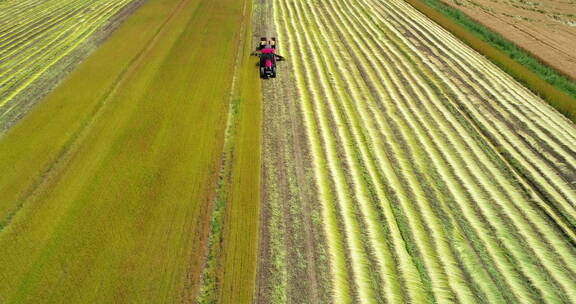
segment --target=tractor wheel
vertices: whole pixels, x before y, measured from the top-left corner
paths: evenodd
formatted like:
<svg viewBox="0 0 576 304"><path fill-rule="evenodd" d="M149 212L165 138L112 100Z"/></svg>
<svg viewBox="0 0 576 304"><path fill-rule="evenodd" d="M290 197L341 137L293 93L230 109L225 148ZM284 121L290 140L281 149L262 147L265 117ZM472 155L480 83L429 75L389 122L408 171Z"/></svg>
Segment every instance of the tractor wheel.
<svg viewBox="0 0 576 304"><path fill-rule="evenodd" d="M260 68L260 77L261 79L265 79L267 78L264 68Z"/></svg>

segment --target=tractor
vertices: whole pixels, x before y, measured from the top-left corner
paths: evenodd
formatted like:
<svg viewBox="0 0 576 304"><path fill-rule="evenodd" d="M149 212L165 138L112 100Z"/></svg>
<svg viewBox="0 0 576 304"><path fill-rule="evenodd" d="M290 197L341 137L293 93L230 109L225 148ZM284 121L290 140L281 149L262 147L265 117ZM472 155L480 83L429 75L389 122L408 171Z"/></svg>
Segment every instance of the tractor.
<svg viewBox="0 0 576 304"><path fill-rule="evenodd" d="M269 40L267 37L261 37L259 43L256 48L257 50L250 55L255 56L261 57L258 64L260 72L260 78L264 79L276 77L276 62L285 60L285 58L279 55L275 54L276 47L277 45L276 38L272 36Z"/></svg>

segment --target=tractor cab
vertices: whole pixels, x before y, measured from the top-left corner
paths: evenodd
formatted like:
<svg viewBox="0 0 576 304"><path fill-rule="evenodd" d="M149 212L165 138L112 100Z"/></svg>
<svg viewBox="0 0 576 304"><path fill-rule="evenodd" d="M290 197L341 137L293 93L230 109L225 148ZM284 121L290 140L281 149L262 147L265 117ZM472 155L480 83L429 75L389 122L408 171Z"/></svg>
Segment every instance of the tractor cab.
<svg viewBox="0 0 576 304"><path fill-rule="evenodd" d="M276 77L276 62L284 60L282 56L275 54L276 47L277 45L275 36L269 39L265 37L261 37L260 41L256 48L256 52L252 53L252 55L260 57L259 67L260 71L260 77L264 79Z"/></svg>

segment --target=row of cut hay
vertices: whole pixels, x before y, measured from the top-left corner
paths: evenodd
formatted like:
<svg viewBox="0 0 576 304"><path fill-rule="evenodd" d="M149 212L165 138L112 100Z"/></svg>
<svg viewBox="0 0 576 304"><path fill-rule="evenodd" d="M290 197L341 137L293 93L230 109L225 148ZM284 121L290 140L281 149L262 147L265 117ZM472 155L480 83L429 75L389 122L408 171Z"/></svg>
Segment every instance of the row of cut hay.
<svg viewBox="0 0 576 304"><path fill-rule="evenodd" d="M330 177L326 169L327 163L323 155L323 148L318 133L318 126L315 120L312 108L310 93L305 89L306 85L301 65L293 64L297 85L301 89L298 91L299 101L305 123L305 128L310 147L311 154L313 162L313 168L316 179L319 198L322 208L322 220L326 237L328 256L330 260L331 281L334 292L333 295L334 302L341 303L349 303L352 301L350 288L343 245L343 237L339 231L336 210L330 184ZM280 41L295 41L295 30L293 22L287 22L288 18L288 13L283 2L275 2L274 9L274 20L277 28L279 29L277 34ZM296 58L304 56L301 49L286 48L287 54L290 58Z"/></svg>
<svg viewBox="0 0 576 304"><path fill-rule="evenodd" d="M365 139L363 143L361 139L358 139L363 135L359 135L357 131L356 130L352 130L350 134L349 132L344 138L346 142L350 141L349 137L353 134L354 139L360 142L360 145L356 144L355 147L359 149L360 149L360 157L364 159L362 160L364 161L368 160L367 165L363 164L368 168L370 168L374 161L371 157L366 151L366 147L374 148L372 147L374 146L370 146ZM440 226L439 222L435 219L432 217L433 211L430 209L428 209L428 213L429 217L427 219L427 223L431 223L436 226ZM362 187L366 187L366 185L362 186L363 185L355 185L355 189L359 192L361 193L360 196L365 198L363 199L366 200L366 194L367 193L361 194L367 190ZM351 126L349 125L351 124L355 126L352 128L357 128L358 122L358 118L352 116L348 118L346 118L353 122L352 123L348 122L347 126ZM342 113L346 113L346 114L350 113L350 104L348 100L348 103L344 103L344 110L341 110L340 116L344 114ZM350 157L351 150L348 151L348 162L354 163L354 158ZM443 161L441 156L436 156L437 161L439 162ZM322 41L325 36L324 37L320 37L316 36L316 38L320 41ZM497 254L495 255L499 255L497 251L492 250L492 255ZM485 189L481 189L483 190L476 190L479 192L484 192L488 191ZM541 255L546 260L547 256L545 253ZM539 214L530 213L537 218ZM365 113L363 117L362 115L362 120L365 120L366 116L366 114ZM448 175L449 170L445 170L444 174ZM452 220L455 222L455 216L451 215ZM467 147L461 145L460 143L459 148L465 148ZM356 98L358 96L356 92L352 91L353 95L356 94ZM341 133L346 134L346 130L342 130L344 131L340 131ZM486 285L484 285L485 289L489 291L490 289L491 288L486 288ZM375 139L373 135L370 139L371 141ZM422 190L421 188L418 192L422 195ZM493 193L495 190L496 192L500 189L492 189ZM472 212L475 212L474 207L470 207L472 208ZM484 176L484 180L485 180L489 177ZM425 208L427 207L424 205L419 205ZM370 209L365 207L364 206L365 210L369 210ZM404 92L404 94L409 95L409 93ZM448 182L452 181L448 177ZM471 265L470 261L468 261L468 265ZM509 208L507 211L514 210ZM351 82L350 79L347 79L348 82ZM502 267L506 268L504 266L500 265L501 269ZM493 174L496 172L492 171L491 173ZM511 186L509 184L508 187L510 189ZM516 189L512 189L512 191L516 191ZM314 15L313 10L309 10L313 13ZM425 167L421 164L420 162L420 166ZM444 210L448 209L445 206ZM441 237L438 237L435 239L440 238L441 240ZM332 63L332 66L334 66L334 63ZM398 83L398 79L394 79L397 81ZM447 115L444 112L443 115ZM406 161L402 162L406 164ZM410 167L406 167L409 169L410 171ZM500 174L497 171L496 174ZM411 185L417 188L417 187L413 185L415 184ZM486 184L482 186L486 187ZM501 258L500 261L504 261ZM425 202L421 200L420 202ZM342 93L341 91L338 93ZM367 171L371 171L370 169ZM480 232L481 234L484 232ZM370 128L367 129L370 130ZM358 152L355 153L358 154ZM358 165L358 163L355 164ZM374 174L371 175L374 176ZM494 195L494 193L491 194ZM482 229L479 230L482 231ZM336 118L338 117L337 115ZM379 121L381 120L376 120ZM500 195L502 194L497 194Z"/></svg>
<svg viewBox="0 0 576 304"><path fill-rule="evenodd" d="M539 211L522 205L521 201L528 199L516 183L506 180L512 177L492 162L498 161L482 143L482 139L460 119L453 117L456 113L448 106L458 97L460 101L469 99L446 75L423 69L423 63L415 57L416 50L392 32L380 33L373 24L359 20L357 16L363 13L355 4L337 2L330 5L328 17L316 13L313 5L300 3L290 6L286 2L281 10L298 11L304 16L288 14L307 26L309 38L301 39L297 27L293 27L299 45L309 45L313 41L323 46L318 57L313 53L314 70L300 74L301 94L326 102L327 106L317 103L307 106L322 116L314 120L313 115L305 112L313 126L307 124L308 132L318 124L324 128L330 125L324 116L332 113L329 119L335 120L338 127L333 131L343 143L342 154L351 174L353 192L337 189L348 194L354 194L368 229L370 255L377 256L380 276L388 281L383 288L394 286L395 264L402 264L401 254L394 243L394 254L379 252L386 249L381 240L384 234L375 224L377 217L371 204L373 200L386 207L390 202L381 185L392 180L393 189L401 192L402 213L411 221L410 230L418 236L420 250L429 253L440 252L450 260L427 270L432 277L446 271L449 283L458 294L459 301L471 302L470 290L456 288L464 285L464 277L471 278L486 298L499 303L511 298L529 302L538 298L523 281L525 275L536 285L546 299L566 301L566 288L572 281L573 273L562 271L562 266L569 266L573 253L562 236L549 227ZM356 45L364 45L383 50L390 62L375 59L388 71L381 74L377 68L340 74L351 62L371 65L353 52L360 53ZM321 138L327 148L329 172L336 176L334 183L343 187L347 179L337 176L344 173L337 167L340 154L330 155L332 149L338 149L325 130L316 135L317 152L322 150ZM535 122L535 136L540 136L559 154L570 157L570 152L544 131L547 126ZM393 208L382 209L395 243L402 232L389 222L397 223ZM328 24L338 28L348 47L354 51L346 55L345 46L339 46ZM499 289L502 294L494 294L494 288L489 281L500 282L504 279L513 291ZM399 130L401 144L390 144L387 151L379 137L394 139ZM440 277L435 277L435 296L442 295L446 287ZM384 289L387 299L393 302L400 299L400 293L389 294L393 289ZM371 291L359 290L359 299L367 301ZM485 84L472 93L479 94L493 88ZM442 206L431 205L430 199L436 197L441 199ZM415 175L424 175L425 185L419 185ZM445 218L455 227L453 232L446 230ZM471 58L452 58L458 65L462 64ZM443 186L438 186L430 176L441 177ZM425 227L434 231L430 237L422 234ZM406 278L405 267L400 272L408 283L407 289L413 286ZM377 97L365 98L371 91L377 91ZM367 40L358 38L362 32L371 37ZM369 84L363 84L358 78L369 78ZM388 36L384 43L378 43L383 34ZM530 242L543 234L543 241ZM406 76L397 76L400 71L409 71ZM398 167L400 175L390 177ZM562 291L554 291L557 285L563 285ZM536 107L532 115L542 115ZM518 119L530 123L526 115ZM353 272L352 277L358 281L358 272ZM355 12L349 18L343 11ZM433 166L428 164L422 159L431 159ZM511 106L497 111L512 111ZM319 77L319 84L313 83L314 77ZM354 242L348 248L359 249ZM556 253L562 258L558 263L555 259ZM344 209L351 203L347 202L340 207ZM467 74L458 74L460 81ZM475 278L477 269L482 277ZM314 154L315 158L321 158L323 154ZM437 217L441 213L447 213L446 217ZM481 255L482 265L476 262ZM511 98L511 94L497 97ZM473 200L477 205L462 200ZM311 87L312 94L304 92ZM290 49L293 59L296 52ZM331 54L338 54L332 61ZM405 107L400 101L409 102ZM323 93L326 99L317 97ZM391 61L393 68L386 67ZM432 188L434 194L426 193ZM397 104L389 107L388 102ZM424 125L433 127L425 130ZM416 212L423 212L420 218Z"/></svg>
<svg viewBox="0 0 576 304"><path fill-rule="evenodd" d="M546 260L548 256L554 256L551 252L547 252L548 255L544 254L543 253L540 257ZM512 201L515 201L523 199L522 197L515 196ZM513 193L514 194L513 190L510 190L510 186L506 183L504 183L508 188L509 193ZM534 216L536 217L532 217L536 220L540 220L541 223L541 214L540 217ZM512 212L513 215L514 210L510 211L510 208L508 208L507 212ZM525 231L524 228L527 229L525 225L520 231ZM549 258L544 264L548 265L548 262L550 262ZM530 236L526 238L529 239L533 239L530 237L534 237L535 235ZM503 197L500 197L497 201L501 201ZM561 267L556 267L556 270L563 268ZM557 272L551 271L555 274L559 272ZM553 237L557 237L557 235L553 235ZM545 224L544 226L540 226L546 228ZM559 279L559 281L564 281L561 279ZM508 197L508 200L510 200L510 197ZM508 205L504 205L505 208ZM479 154L477 155L481 155L483 154ZM553 267L555 266L551 266L549 267ZM565 243L564 246L565 248Z"/></svg>
<svg viewBox="0 0 576 304"><path fill-rule="evenodd" d="M74 0L76 1L61 2L57 5L51 5L48 2L43 5L38 5L33 8L21 8L20 11L26 13L19 16L13 16L8 20L4 21L3 31L0 35L0 48L1 60L5 59L7 54L12 54L15 49L28 45L33 45L35 41L39 41L45 36L60 31L64 28L68 28L74 16L78 14L78 11L89 9L92 5L84 0Z"/></svg>
<svg viewBox="0 0 576 304"><path fill-rule="evenodd" d="M358 44L365 45L363 43L355 43ZM382 121L381 119L380 121Z"/></svg>
<svg viewBox="0 0 576 304"><path fill-rule="evenodd" d="M72 42L84 33L89 32L106 21L111 15L125 5L129 1L124 1L105 3L98 3L94 5L86 5L79 8L62 16L44 16L49 19L58 18L54 21L58 23L57 27L51 30L45 31L47 25L41 24L23 37L17 38L20 40L25 40L25 43L17 44L13 41L6 42L12 46L16 44L15 47L6 48L7 52L3 53L2 59L6 68L2 70L1 78L4 79L5 74L9 73L13 74L14 71L21 70L31 61L40 61L52 52ZM93 15L87 16L81 15L79 11L85 10L90 9Z"/></svg>
<svg viewBox="0 0 576 304"><path fill-rule="evenodd" d="M412 231L417 230L416 238L425 242L427 242L427 238L422 232L424 231L423 226L439 227L434 225L429 222L424 225L418 217L416 211L409 201L410 200L409 196L414 197L420 207L427 211L424 220L430 220L431 211L423 202L421 198L425 195L417 189L420 187L416 184L412 173L408 172L403 178L403 180L408 181L410 192L416 189L415 195L408 195L402 188L402 182L399 177L395 176L389 177L396 182L394 182L394 189L400 192L400 200L403 204L404 212L409 215L409 219L414 220ZM455 277L460 277L458 270L450 266L452 262L450 251L445 249L447 249L446 243L442 241L445 237L441 236L435 236L434 238L437 242L436 244L442 253L447 254L448 260L448 266L452 275ZM426 246L422 246L422 251L428 261L435 261L434 254L431 244L426 244ZM439 278L436 276L443 272L437 262L431 266L436 268L431 272L433 277L437 278L432 282L441 282L446 279ZM445 292L448 288L447 286L443 286L439 283L437 288L436 286L437 293L443 294L447 300L451 297L450 292ZM396 162L400 164L400 172L405 172L410 170L403 165L407 163L406 159L402 160ZM462 285L455 289L465 294L467 289L464 285ZM332 7L327 9L327 11L331 11L338 12L342 10L341 8ZM348 42L348 45L366 45L365 42L359 42L357 41L352 43ZM333 19L340 20L346 20L345 16L341 15ZM342 30L344 27L353 29L356 25L351 27L345 25L339 29ZM362 66L368 64L365 62L360 62L358 66ZM378 137L371 136L370 140L375 141ZM439 233L440 229L432 229L432 231ZM361 98L359 94L355 96L357 100ZM361 119L365 121L369 118L365 116ZM379 162L382 162L382 156L379 157ZM348 78L347 82L352 82L352 79ZM385 170L385 172L390 172L393 170ZM358 37L359 31L355 31ZM352 112L348 108L347 113ZM382 155L384 154L380 151L378 151ZM462 296L465 298L468 296L464 295ZM395 153L395 155L399 155L399 153ZM381 121L379 118L377 121Z"/></svg>
<svg viewBox="0 0 576 304"><path fill-rule="evenodd" d="M522 121L522 130L541 130L541 132L525 135L521 132L510 130L511 126L503 119L495 120L490 113L486 114L478 110L475 105L461 103L475 118L487 127L497 123L497 128L490 128L490 132L512 157L517 161L523 160L521 166L526 169L534 181L543 187L563 217L573 226L576 221L576 211L570 201L574 201L576 195L569 181L563 180L556 171L549 168L551 164L541 159L550 157L550 153L539 151L541 155L537 155L532 151L543 145L552 150L559 151L565 164L560 164L561 169L564 165L570 172L574 168L576 144L574 137L576 131L573 124L520 85L485 59L480 58L460 42L436 27L428 26L419 26L422 31L437 30L432 34L427 35L433 45L437 45L440 61L443 53L452 58L463 58L459 60L445 60L444 63L451 67L453 71L465 79L473 78L480 83L480 87L474 82L467 83L481 94L493 94L497 99L491 105L491 109L499 109L500 105L508 106L499 112L502 117L510 117ZM471 61L475 63L476 72L460 62ZM453 49L459 45L463 48L458 52L445 52L445 50ZM509 106L522 101L522 106L515 109ZM524 114L516 109L527 109L533 111ZM543 131L548 131L550 135L542 137ZM508 91L512 91L513 95L502 95ZM530 121L521 118L522 116L531 117ZM466 72L469 77L463 76L460 70ZM494 77L486 82L483 77ZM427 19L420 16L423 24ZM396 11L406 6L395 7ZM529 142L533 137L539 140ZM458 64L459 68L453 68L454 64Z"/></svg>
<svg viewBox="0 0 576 304"><path fill-rule="evenodd" d="M542 62L516 47L513 43L468 18L458 10L444 5L441 1L429 0L405 0L409 3L464 41L470 46L487 57L516 79L523 83L536 94L541 96L559 111L572 121L576 121L576 85L571 78L547 66L546 62Z"/></svg>
<svg viewBox="0 0 576 304"><path fill-rule="evenodd" d="M557 224L565 228L563 228L565 233L571 233L571 229L568 226L568 225L563 222L561 218L559 218L557 214L552 210L553 211L548 212L549 215L556 220L557 220ZM446 65L450 65L453 64L449 61L445 62ZM457 90L458 90L458 86L453 84L451 85ZM540 206L544 206L546 209L548 206L542 203L540 203ZM460 98L465 98L463 94L459 94ZM545 228L550 229L549 227L545 227ZM540 202L540 200L536 200L539 202ZM478 93L481 94L483 93Z"/></svg>
<svg viewBox="0 0 576 304"><path fill-rule="evenodd" d="M379 119L381 120L377 120L379 121L386 120L384 119Z"/></svg>
<svg viewBox="0 0 576 304"><path fill-rule="evenodd" d="M40 5L33 0L26 0L15 3L6 1L0 4L0 23L3 30L0 36L0 42L3 48L6 42L22 34L39 25L51 21L47 18L43 19L37 17L42 16L58 14L62 11L69 11L68 2L64 1L53 1L50 3L43 3ZM77 3L85 0L73 0Z"/></svg>
<svg viewBox="0 0 576 304"><path fill-rule="evenodd" d="M327 84L324 80L323 87L329 93L325 95L333 119L338 127L338 134L341 139L347 166L350 170L355 193L355 198L358 203L363 218L364 218L372 254L378 265L380 280L383 280L383 287L376 287L377 291L384 295L389 302L402 302L401 289L395 267L395 262L386 243L386 236L373 201L369 196L374 192L383 200L386 199L381 189L375 186L374 178L375 174L373 158L365 140L362 139L363 135L358 132L361 128L359 119L351 115L350 105L352 96L350 96L340 88L345 84L336 72L342 64L339 56L333 57L323 51L320 56L327 59L322 66L323 72L331 76L330 81L333 85ZM303 3L299 3L303 12L311 12L306 21L310 24L315 24L320 31L309 30L313 40L322 46L322 41L329 41L329 34L323 31L326 20L319 20L319 16L309 7ZM324 50L326 47L321 46L320 49ZM388 214L392 214L391 210Z"/></svg>
<svg viewBox="0 0 576 304"><path fill-rule="evenodd" d="M328 167L336 193L335 202L338 206L343 225L353 277L353 282L359 299L368 303L375 303L375 292L370 279L370 267L365 246L361 240L362 231L355 210L352 190L346 177L346 168L340 163L344 161L339 156L338 145L335 137L342 141L345 135L335 134L336 130L332 129L330 122L333 118L330 114L332 110L327 103L332 97L326 84L330 82L330 78L320 61L322 57L314 53L308 55L312 59L309 64L304 66L305 75L311 94L313 105L313 110L316 115L320 133L318 135L321 139L325 148L325 155ZM304 24L310 21L295 2L286 2L287 10L293 19L300 20L300 24ZM295 32L297 37L295 41L297 45L311 45L319 42L310 35L310 31L299 30ZM335 121L337 130L339 126Z"/></svg>
<svg viewBox="0 0 576 304"><path fill-rule="evenodd" d="M442 80L444 80L447 84L451 86L450 88L456 91L458 90L458 87L453 84L450 82L448 80L445 76ZM463 100L465 100L466 96L465 95L458 92L457 93L459 94L458 97ZM446 64L450 64L450 62L446 62ZM477 94L481 94L481 91L480 93ZM441 74L440 75L441 77Z"/></svg>
<svg viewBox="0 0 576 304"><path fill-rule="evenodd" d="M2 10L0 10L0 22L3 24L7 24L13 17L17 17L19 14L23 14L27 11L37 6L36 0L24 0L22 1L9 2L7 1L3 2L1 5Z"/></svg>
<svg viewBox="0 0 576 304"><path fill-rule="evenodd" d="M69 48L78 41L86 36L85 34L96 28L105 21L106 18L93 18L82 27L72 27L74 22L70 23L70 28L60 31L54 31L54 34L43 40L37 41L32 41L31 45L24 45L14 49L8 54L9 58L6 59L5 68L0 73L1 85L11 87L19 80L18 73L23 74L33 72L36 65L53 62L53 57ZM121 5L117 5L103 6L99 8L98 13L105 14L118 9Z"/></svg>
<svg viewBox="0 0 576 304"><path fill-rule="evenodd" d="M441 223L438 221L429 205L419 198L429 195L422 190L419 185L415 183L411 187L416 190L416 197L422 210L426 210L428 223L427 224L428 227L433 227L432 231L441 231ZM457 283L462 284L459 286L454 286L453 288L457 293L461 293L459 297L461 301L472 301L470 295L466 293L466 287L461 287L466 284L461 282L462 275L457 267L454 267L455 263L453 262L448 262L446 266L451 278L457 278ZM448 248L448 244L445 243L445 238L447 237L440 235L437 240L437 247L442 255L443 256L451 257L451 252ZM367 41L363 41L355 44L366 45L372 49L368 44L371 38L376 41L375 37L368 37ZM345 10L354 10L354 6L348 6ZM396 155L403 155L402 150L397 150ZM410 171L413 169L407 166L404 171ZM377 120L379 122L387 120L379 117ZM370 32L364 27L363 32L366 33ZM417 172L412 172L407 174L417 175ZM418 160L422 157L416 157L412 159ZM352 14L352 16L356 16L362 12L358 12L356 15ZM359 24L363 24L361 21ZM366 72L370 74L370 71ZM407 163L405 161L401 163Z"/></svg>
<svg viewBox="0 0 576 304"><path fill-rule="evenodd" d="M464 94L460 91L458 86L452 83L445 78L443 79L445 83L449 84L451 90L453 90L457 96L461 99L465 99L465 94ZM542 225L540 226L542 230L550 230L550 228L546 225ZM500 100L502 100L503 103L507 101L503 95ZM516 83L512 83L507 86L510 87L514 87ZM499 94L499 90L494 89L494 94ZM476 92L478 93L476 94L482 94L485 92L480 90ZM522 201L521 199L517 198L513 201L515 202ZM534 97L532 96L526 96L526 98L534 99ZM449 65L450 63L449 61L445 61L444 64ZM448 47L444 47L444 49L451 49ZM567 261L571 259L567 258L564 260ZM496 132L491 130L491 133ZM548 236L552 238L554 237L551 237L549 233ZM531 207L529 210L532 211ZM515 113L511 111L510 113ZM459 62L457 61L452 61L455 62ZM538 141L540 141L539 138Z"/></svg>

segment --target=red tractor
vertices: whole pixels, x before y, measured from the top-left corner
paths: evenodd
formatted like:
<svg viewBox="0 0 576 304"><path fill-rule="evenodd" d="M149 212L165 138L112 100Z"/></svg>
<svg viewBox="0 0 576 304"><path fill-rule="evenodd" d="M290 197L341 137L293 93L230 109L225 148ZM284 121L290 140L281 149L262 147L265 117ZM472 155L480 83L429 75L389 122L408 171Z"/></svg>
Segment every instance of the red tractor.
<svg viewBox="0 0 576 304"><path fill-rule="evenodd" d="M261 37L260 41L256 48L256 51L251 55L260 57L259 66L260 74L260 78L264 79L276 77L276 62L285 60L285 58L279 55L275 54L276 47L277 45L275 36L269 39L265 37Z"/></svg>

